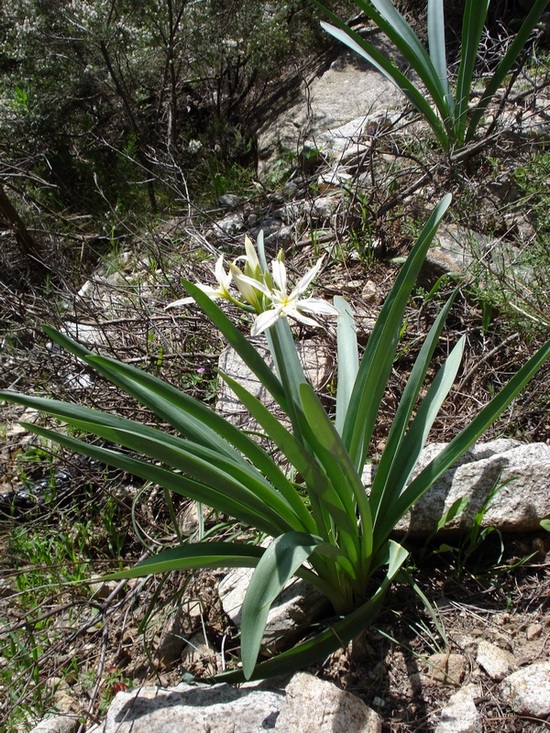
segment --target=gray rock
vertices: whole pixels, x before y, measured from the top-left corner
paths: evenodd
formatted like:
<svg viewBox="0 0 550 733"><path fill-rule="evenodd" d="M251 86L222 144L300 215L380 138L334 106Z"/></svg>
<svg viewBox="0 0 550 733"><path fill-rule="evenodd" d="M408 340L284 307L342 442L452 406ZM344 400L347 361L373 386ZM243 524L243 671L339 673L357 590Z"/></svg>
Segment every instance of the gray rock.
<svg viewBox="0 0 550 733"><path fill-rule="evenodd" d="M212 231L213 236L222 239L228 236L232 236L244 230L244 219L242 213L238 212L234 212L229 214L222 219L219 220L214 223Z"/></svg>
<svg viewBox="0 0 550 733"><path fill-rule="evenodd" d="M435 730L435 733L479 733L482 729L482 725L481 716L476 707L475 702L475 698L479 696L479 689L474 685L466 685L453 695L442 711L440 720Z"/></svg>
<svg viewBox="0 0 550 733"><path fill-rule="evenodd" d="M295 241L295 226L291 224L292 225L282 226L265 238L265 245L270 251L277 250L287 247Z"/></svg>
<svg viewBox="0 0 550 733"><path fill-rule="evenodd" d="M398 533L408 531L411 536L425 536L434 530L440 517L459 497L468 496L470 500L464 512L446 526L446 530L462 530L470 526L475 515L481 508L495 486L504 486L492 499L482 520L482 526L492 526L502 531L522 532L539 531L541 519L550 515L550 493L548 489L548 477L550 473L550 447L542 443L522 444L517 441L501 439L475 445L462 456L457 463L438 480L415 505L412 510L397 526ZM423 450L417 466L411 475L412 480L442 450L445 444L431 444ZM369 465L364 475L366 486L370 485L374 472Z"/></svg>
<svg viewBox="0 0 550 733"><path fill-rule="evenodd" d="M305 148L309 151L316 149L339 157L347 147L364 144L389 115L392 108L400 111L403 107L403 95L381 74L354 54L345 52L323 73L314 76L305 83L297 102L275 121L271 120L258 133L259 173L264 176L274 169L278 160L290 151L294 152ZM386 42L382 34L371 34L371 39L383 46Z"/></svg>
<svg viewBox="0 0 550 733"><path fill-rule="evenodd" d="M381 733L381 722L377 714L368 708L360 699L328 682L322 681L308 674L301 673L294 676L285 690L268 683L246 683L238 689L225 684L209 686L200 684L182 684L174 688L148 687L118 693L111 705L104 722L92 728L89 733L177 733L185 731L196 733L262 733L268 729L281 733L334 733L339 730L348 733Z"/></svg>
<svg viewBox="0 0 550 733"><path fill-rule="evenodd" d="M244 200L240 196L233 194L222 194L218 199L218 203L223 207L228 209L232 209L236 208L242 204Z"/></svg>
<svg viewBox="0 0 550 733"><path fill-rule="evenodd" d="M454 274L458 275L469 273L473 267L477 268L480 281L494 276L515 282L529 283L533 276L532 269L525 264L525 258L520 248L511 245L498 238L486 236L472 230L450 225L443 225L435 237L437 244L428 250L421 277L428 278L445 274Z"/></svg>
<svg viewBox="0 0 550 733"><path fill-rule="evenodd" d="M471 240L473 233L452 225L441 226L435 238L437 244L429 248L423 268L423 275L432 271L437 276L444 274L460 274L468 270L473 261L473 256L471 252Z"/></svg>
<svg viewBox="0 0 550 733"><path fill-rule="evenodd" d="M476 662L493 680L500 681L508 674L517 668L517 662L513 654L485 640L481 640L478 646Z"/></svg>
<svg viewBox="0 0 550 733"><path fill-rule="evenodd" d="M550 715L550 661L534 663L515 672L506 678L501 684L501 692L504 698L515 711L521 714L544 717Z"/></svg>
<svg viewBox="0 0 550 733"><path fill-rule="evenodd" d="M286 699L275 724L275 733L336 733L342 731L349 733L380 733L382 727L380 717L361 700L350 693L339 689L332 683L320 680L310 674L300 673L294 676L286 688Z"/></svg>
<svg viewBox="0 0 550 733"><path fill-rule="evenodd" d="M532 623L527 627L526 632L526 637L529 642L533 640L541 637L543 630L543 626L539 623Z"/></svg>
<svg viewBox="0 0 550 733"><path fill-rule="evenodd" d="M118 693L110 707L105 720L102 724L91 729L95 733L174 733L185 731L196 733L262 733L273 728L283 701L282 691L265 690L259 685L244 685L238 689L223 683L211 686L182 684L174 688L145 687L140 689Z"/></svg>

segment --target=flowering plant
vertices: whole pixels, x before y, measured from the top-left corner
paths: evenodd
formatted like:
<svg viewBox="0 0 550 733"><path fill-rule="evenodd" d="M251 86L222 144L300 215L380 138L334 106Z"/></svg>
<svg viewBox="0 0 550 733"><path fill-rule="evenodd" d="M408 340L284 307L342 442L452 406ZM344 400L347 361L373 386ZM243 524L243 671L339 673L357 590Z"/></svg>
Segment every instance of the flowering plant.
<svg viewBox="0 0 550 733"><path fill-rule="evenodd" d="M175 429L177 435L82 406L4 391L0 397L51 414L73 427L122 446L135 454L92 444L64 432L26 424L28 430L211 507L272 539L268 547L208 538L167 549L112 577L131 577L199 567L254 567L242 611L242 668L219 676L230 682L291 672L326 656L358 635L372 620L408 554L392 537L392 531L403 515L503 411L550 355L550 343L539 350L428 466L410 482L410 476L436 416L457 375L465 342L460 338L427 390L423 384L453 298L446 303L429 331L404 389L368 496L361 480L373 431L397 349L406 305L434 234L450 202L449 195L436 207L403 265L360 358L351 308L341 297L334 298L334 306L302 296L322 265L321 259L289 293L286 272L280 257L268 268L260 236L257 253L247 240L243 269L235 261L226 272L220 259L215 266L218 288L183 283L190 297L202 308L290 419L290 428L233 378L221 375L292 467L288 473L254 440L207 407L164 382L129 365L90 352L61 333L45 328L50 337L154 412ZM292 575L305 579L328 597L335 614L325 628L278 655L257 664L266 618L273 602ZM286 315L308 323L315 313L337 315L338 386L333 420L304 376ZM272 369L214 300L224 298L256 314L252 332L265 332L275 365Z"/></svg>

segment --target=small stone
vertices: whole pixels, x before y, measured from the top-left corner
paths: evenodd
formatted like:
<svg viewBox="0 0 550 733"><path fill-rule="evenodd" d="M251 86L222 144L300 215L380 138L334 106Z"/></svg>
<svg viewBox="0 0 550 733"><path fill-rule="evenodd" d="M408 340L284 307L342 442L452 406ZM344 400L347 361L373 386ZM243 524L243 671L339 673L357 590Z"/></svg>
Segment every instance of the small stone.
<svg viewBox="0 0 550 733"><path fill-rule="evenodd" d="M90 582L94 584L94 592L93 599L97 601L106 601L116 590L117 592L113 598L122 595L125 586L118 581L109 581L101 580L98 576L92 577Z"/></svg>
<svg viewBox="0 0 550 733"><path fill-rule="evenodd" d="M465 673L466 663L464 656L457 654L449 654L439 653L430 656L427 661L429 668L427 674L422 677L428 681L458 685L462 682Z"/></svg>
<svg viewBox="0 0 550 733"><path fill-rule="evenodd" d="M542 633L543 629L542 625L538 623L533 623L528 626L526 630L526 637L528 641L534 640L540 637Z"/></svg>
<svg viewBox="0 0 550 733"><path fill-rule="evenodd" d="M474 685L467 685L454 694L449 700L449 702L442 711L440 721L435 729L435 733L479 733L481 730L481 717L476 707L474 700L479 694L478 688Z"/></svg>
<svg viewBox="0 0 550 733"><path fill-rule="evenodd" d="M186 643L182 633L182 612L181 608L176 608L174 613L172 613L167 617L166 622L162 628L156 651L157 658L166 665L170 665L178 661Z"/></svg>
<svg viewBox="0 0 550 733"><path fill-rule="evenodd" d="M354 279L349 281L345 283L344 288L347 292L353 292L359 289L362 285L362 281L357 279Z"/></svg>
<svg viewBox="0 0 550 733"><path fill-rule="evenodd" d="M216 674L216 664L215 653L209 645L202 631L191 638L188 642L182 654L182 665L184 669L195 665L200 662L207 666L212 674Z"/></svg>
<svg viewBox="0 0 550 733"><path fill-rule="evenodd" d="M191 536L197 532L200 526L197 501L190 501L179 514L177 518L179 528L181 533L187 537Z"/></svg>
<svg viewBox="0 0 550 733"><path fill-rule="evenodd" d="M182 628L186 634L191 632L200 627L201 623L201 619L204 613L204 603L199 599L192 599L190 600L186 600L181 602L182 620Z"/></svg>
<svg viewBox="0 0 550 733"><path fill-rule="evenodd" d="M494 680L499 681L512 671L517 668L517 661L511 653L489 642L483 640L479 642L476 663Z"/></svg>
<svg viewBox="0 0 550 733"><path fill-rule="evenodd" d="M373 304L379 304L381 299L380 294L378 288L375 283L371 280L367 280L364 285L362 292L362 298L366 303Z"/></svg>
<svg viewBox="0 0 550 733"><path fill-rule="evenodd" d="M11 583L6 579L0 579L0 598L7 598L13 596L16 592Z"/></svg>
<svg viewBox="0 0 550 733"><path fill-rule="evenodd" d="M541 717L550 715L550 662L534 663L515 672L506 678L501 684L501 691L504 698L517 713Z"/></svg>
<svg viewBox="0 0 550 733"><path fill-rule="evenodd" d="M244 226L244 220L241 213L231 213L222 219L215 222L213 229L213 235L218 238L222 238L225 236L231 236L237 234L243 230Z"/></svg>
<svg viewBox="0 0 550 733"><path fill-rule="evenodd" d="M242 204L243 200L240 196L233 194L223 194L218 199L218 203L223 207L228 209L232 209L236 208Z"/></svg>

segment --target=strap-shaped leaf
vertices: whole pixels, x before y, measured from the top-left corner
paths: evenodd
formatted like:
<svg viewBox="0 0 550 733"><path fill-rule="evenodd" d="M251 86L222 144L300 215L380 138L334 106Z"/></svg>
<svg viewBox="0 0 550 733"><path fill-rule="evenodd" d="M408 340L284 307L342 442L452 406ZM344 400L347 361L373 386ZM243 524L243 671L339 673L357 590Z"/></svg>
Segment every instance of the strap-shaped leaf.
<svg viewBox="0 0 550 733"><path fill-rule="evenodd" d="M448 116L448 108L445 103L445 85L441 85L441 80L438 72L426 50L412 28L390 0L370 0L376 11L373 10L369 3L359 2L365 13L374 20L378 27L383 31L409 63L428 89L434 103L439 110L444 121Z"/></svg>
<svg viewBox="0 0 550 733"><path fill-rule="evenodd" d="M269 611L273 603L290 579L315 550L316 546L322 542L322 538L305 533L289 532L278 537L269 545L256 567L247 590L242 608L241 627L241 653L244 677L249 679L255 667Z"/></svg>
<svg viewBox="0 0 550 733"><path fill-rule="evenodd" d="M446 57L446 47L444 5L443 0L428 0L427 26L428 30L428 40L430 57L439 80L443 94L451 117L454 111L454 100L450 89L448 77L448 71Z"/></svg>
<svg viewBox="0 0 550 733"><path fill-rule="evenodd" d="M456 101L454 127L455 137L459 144L463 144L468 112L469 99L481 37L488 11L490 0L466 0L463 19L461 53L456 85Z"/></svg>
<svg viewBox="0 0 550 733"><path fill-rule="evenodd" d="M415 361L395 414L383 453L374 478L370 493L370 500L373 516L377 515L382 496L388 483L388 476L392 466L396 460L396 455L404 436L431 362L432 357L456 294L453 294L439 313L430 330ZM397 489L397 493L401 493L402 487Z"/></svg>
<svg viewBox="0 0 550 733"><path fill-rule="evenodd" d="M280 405L287 413L287 396L280 381L266 363L259 353L241 331L239 331L225 314L200 288L188 281L183 280L182 284L213 323L220 331L250 369Z"/></svg>
<svg viewBox="0 0 550 733"><path fill-rule="evenodd" d="M489 103L499 89L508 73L520 55L521 51L527 42L531 33L548 5L548 0L534 0L528 14L504 56L498 64L472 114L466 136L466 142L470 141L473 137Z"/></svg>
<svg viewBox="0 0 550 733"><path fill-rule="evenodd" d="M417 461L436 417L454 382L462 360L465 340L464 335L456 345L433 381L396 453L391 469L388 474L385 485L381 491L375 522L375 549L381 546L402 517L395 512L395 507L399 505L399 497L405 489L406 484Z"/></svg>
<svg viewBox="0 0 550 733"><path fill-rule="evenodd" d="M102 576L104 580L144 577L156 573L163 573L201 568L256 567L265 549L252 545L209 541L189 544L183 544L177 547L164 550L152 557L146 558L131 568Z"/></svg>
<svg viewBox="0 0 550 733"><path fill-rule="evenodd" d="M154 483L178 494L205 504L271 536L275 536L281 532L280 518L273 522L264 506L251 507L249 492L242 492L238 495L206 485L192 478L116 451L78 440L62 433L39 427L33 424L21 423L25 428L34 433L74 451L102 462Z"/></svg>
<svg viewBox="0 0 550 733"><path fill-rule="evenodd" d="M150 409L163 420L190 439L224 454L243 465L247 464L241 453L278 489L284 493L289 483L284 474L267 453L243 432L206 406L165 382L132 366L107 357L98 357L73 340L49 327L44 327L44 331L57 343L68 351L86 362L95 370L117 386L125 391Z"/></svg>
<svg viewBox="0 0 550 733"><path fill-rule="evenodd" d="M334 299L334 306L338 312L337 331L337 384L335 425L338 432L342 434L345 418L359 367L359 362L356 325L351 308L347 301L337 295Z"/></svg>
<svg viewBox="0 0 550 733"><path fill-rule="evenodd" d="M29 396L4 393L7 398L64 420L77 429L93 434L141 453L191 475L194 479L228 492L246 494L250 505L263 510L264 514L270 513L274 522L282 519L281 532L294 527L295 518L287 502L252 465L233 461L224 454L165 433L149 426L78 405Z"/></svg>
<svg viewBox="0 0 550 733"><path fill-rule="evenodd" d="M356 512L359 511L362 546L361 561L369 561L372 549L372 520L369 504L364 487L338 432L333 425L311 385L305 383L300 386L300 396L303 410L316 439L325 452L316 451L346 512L346 525L336 525L356 542L360 542Z"/></svg>
<svg viewBox="0 0 550 733"><path fill-rule="evenodd" d="M332 531L327 511L337 522L345 523L347 515L339 497L316 459L280 422L258 399L232 378L221 375L238 397L242 403L262 427L273 442L301 475L308 488L315 525L314 529L317 534L321 534L327 541L331 539Z"/></svg>
<svg viewBox="0 0 550 733"><path fill-rule="evenodd" d="M350 402L342 436L345 445L358 472L361 473L381 402L395 355L406 305L423 263L428 249L451 200L451 196L447 194L437 206L430 217L402 268L380 313L364 353Z"/></svg>
<svg viewBox="0 0 550 733"><path fill-rule="evenodd" d="M404 94L430 125L443 148L447 150L449 146L449 138L442 121L424 94L400 71L398 67L389 60L373 46L347 26L335 15L324 9L335 25L323 22L321 24L325 31L344 44L353 51L368 61Z"/></svg>
<svg viewBox="0 0 550 733"><path fill-rule="evenodd" d="M298 385L306 379L298 355L290 327L286 319L279 319L268 331L266 335L271 354L287 398L286 406L288 416L292 424L294 435L299 442L304 442L300 430L300 422L298 412Z"/></svg>

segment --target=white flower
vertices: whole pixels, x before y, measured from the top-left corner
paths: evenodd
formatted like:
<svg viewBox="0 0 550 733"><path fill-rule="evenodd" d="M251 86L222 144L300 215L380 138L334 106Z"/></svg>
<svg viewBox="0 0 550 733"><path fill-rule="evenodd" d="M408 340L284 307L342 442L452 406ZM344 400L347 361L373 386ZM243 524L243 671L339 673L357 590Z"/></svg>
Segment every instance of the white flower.
<svg viewBox="0 0 550 733"><path fill-rule="evenodd" d="M243 274L241 270L232 262L230 265L230 270L234 284L245 302L249 304L257 311L261 310L261 307L263 296L255 286L250 283L255 283L259 282L253 278Z"/></svg>
<svg viewBox="0 0 550 733"><path fill-rule="evenodd" d="M232 299L229 290L232 279L231 271L227 272L224 270L223 254L217 260L214 270L215 277L218 284L217 288L199 283L197 285L204 293L213 300L220 298L227 299ZM165 307L167 309L195 302L193 297L186 297L172 302Z"/></svg>
<svg viewBox="0 0 550 733"><path fill-rule="evenodd" d="M272 277L274 286L272 290L265 284L241 274L241 280L243 280L262 292L271 302L271 307L258 315L251 330L251 335L256 336L266 330L283 317L289 317L305 325L318 326L318 322L306 314L332 316L337 315L336 309L324 300L316 298L301 298L322 267L324 256L315 264L299 281L290 293L287 292L287 279L286 268L283 262L277 259L272 262Z"/></svg>

